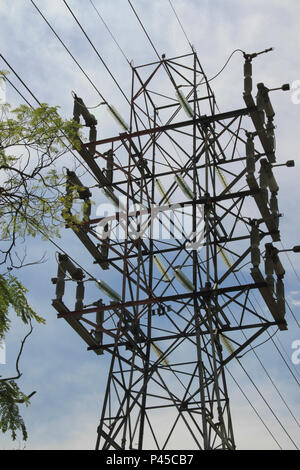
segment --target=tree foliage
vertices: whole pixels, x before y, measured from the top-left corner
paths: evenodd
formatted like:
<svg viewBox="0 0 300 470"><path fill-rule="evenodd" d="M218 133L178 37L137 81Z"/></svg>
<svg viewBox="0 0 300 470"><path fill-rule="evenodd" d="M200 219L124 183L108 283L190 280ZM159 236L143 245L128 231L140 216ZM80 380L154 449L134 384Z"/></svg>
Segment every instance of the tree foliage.
<svg viewBox="0 0 300 470"><path fill-rule="evenodd" d="M27 291L12 271L24 266L26 253L21 257L18 251L20 246L27 238L43 234L45 238L58 235L63 221L61 214L68 202L65 195L65 177L57 168L57 162L70 148L78 147L78 136L79 126L74 120L64 120L59 114L58 107L52 107L42 103L40 107L34 108L23 104L12 111L8 105L1 105L0 134L0 265L2 271L0 275L0 340L4 340L11 324L10 315L14 312L26 325L33 320L39 323L44 323L44 319L39 316L30 306L27 299ZM23 439L27 439L26 427L19 410L19 403L29 404L29 398L22 393L16 381L22 375L19 370L18 363L23 349L24 339L16 363L17 377L0 378L0 431L11 433L12 439L16 439L17 431L21 431ZM1 76L6 76L2 71Z"/></svg>
<svg viewBox="0 0 300 470"><path fill-rule="evenodd" d="M29 401L26 395L21 392L17 384L14 380L8 380L6 381L0 382L0 430L4 433L10 430L13 441L17 436L17 431L21 430L22 434L23 440L27 440L28 435L24 421L20 414L18 403L25 403L28 407Z"/></svg>
<svg viewBox="0 0 300 470"><path fill-rule="evenodd" d="M6 276L0 274L0 340L3 340L10 326L9 309L11 307L17 315L26 325L30 319L34 319L39 323L45 323L45 320L36 313L29 305L26 295L27 290L16 277L9 274Z"/></svg>
<svg viewBox="0 0 300 470"><path fill-rule="evenodd" d="M49 236L58 235L61 224L60 214L64 204L64 176L56 170L55 163L66 151L71 142L73 146L77 144L77 138L78 124L72 120L66 122L60 117L57 107L50 107L44 104L35 109L23 105L11 111L9 118L0 122L0 238L8 243L5 248L0 249L4 255L3 263L12 261L11 252L18 237L35 236L42 230Z"/></svg>

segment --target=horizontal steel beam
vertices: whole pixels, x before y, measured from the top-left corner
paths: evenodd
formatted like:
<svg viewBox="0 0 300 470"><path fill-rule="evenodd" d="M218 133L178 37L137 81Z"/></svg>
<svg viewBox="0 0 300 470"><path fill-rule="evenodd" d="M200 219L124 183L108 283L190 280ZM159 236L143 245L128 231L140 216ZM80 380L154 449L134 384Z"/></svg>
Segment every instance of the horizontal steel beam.
<svg viewBox="0 0 300 470"><path fill-rule="evenodd" d="M173 340L195 336L197 334L204 335L212 333L207 330L203 330L205 331L186 333L182 332L182 333L167 335L159 337L149 338L147 339L147 343L156 343L159 341L169 340ZM268 322L264 323L260 323L245 325L241 325L234 327L228 327L224 326L224 327L217 330L216 334L226 333L248 329L258 328L261 329L262 325L266 328L277 325L277 322ZM103 348L103 349L115 347L115 342L108 344L104 344L100 346L91 346L86 349L90 350L94 350L98 348ZM125 346L126 347L130 346L129 342L123 341L118 343L119 347ZM145 339L137 339L136 342L145 342Z"/></svg>
<svg viewBox="0 0 300 470"><path fill-rule="evenodd" d="M176 301L188 299L195 299L201 297L208 297L212 295L221 295L225 293L258 288L262 288L267 286L267 282L263 281L254 283L228 287L213 289L208 289L204 288L196 292L159 297L150 297L146 299L124 302L117 303L113 302L109 305L105 305L97 307L88 308L80 311L76 311L58 314L58 318L65 318L92 313L99 311L104 311L114 309L126 309L132 307L136 307L142 305L148 305L167 302L170 301Z"/></svg>
<svg viewBox="0 0 300 470"><path fill-rule="evenodd" d="M118 141L127 140L144 135L148 135L153 134L164 132L170 130L177 129L182 127L191 126L195 124L200 124L204 126L211 123L222 120L240 116L247 115L251 112L256 111L258 107L254 106L252 107L243 108L227 112L216 114L209 116L205 115L195 119L180 122L152 128L142 130L130 133L122 133L117 136L100 140L93 142L83 143L81 147L88 147L92 145L98 145L110 143Z"/></svg>
<svg viewBox="0 0 300 470"><path fill-rule="evenodd" d="M89 221L79 223L78 226L84 226L96 224L104 220L107 222L113 220L118 220L123 219L129 217L134 217L142 215L151 214L158 214L161 212L173 210L182 207L200 204L205 204L213 202L218 202L224 200L247 197L252 195L253 196L260 193L261 191L259 187L257 187L248 190L240 191L233 193L222 194L217 196L204 196L192 201L177 202L172 204L156 205L154 203L153 207L143 207L141 210L129 212L127 216L127 211L117 212L113 215L94 219L90 219Z"/></svg>

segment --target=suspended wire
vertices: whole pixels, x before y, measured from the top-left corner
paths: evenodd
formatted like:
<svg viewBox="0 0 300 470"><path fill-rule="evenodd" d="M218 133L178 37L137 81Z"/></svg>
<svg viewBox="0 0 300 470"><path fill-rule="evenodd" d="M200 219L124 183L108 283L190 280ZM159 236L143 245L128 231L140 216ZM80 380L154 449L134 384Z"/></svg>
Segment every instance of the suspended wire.
<svg viewBox="0 0 300 470"><path fill-rule="evenodd" d="M297 419L289 406L284 398L273 380L263 364L261 360L257 354L256 351L252 351L261 365L266 374L276 390L281 399L285 405L298 426L299 427L300 427L299 423ZM295 380L298 386L300 386L300 385L295 375L276 344L274 340L274 335L278 330L273 333L272 336L268 330L266 332L277 350L288 369L291 374ZM258 314L250 298L249 300L250 304L254 311ZM255 295L253 294L254 297L258 305L259 305ZM251 347L251 351L252 350L256 348ZM241 273L243 277L244 277L243 273ZM278 341L280 340L277 337ZM229 307L228 307L230 311L231 311ZM233 315L232 311L231 314Z"/></svg>
<svg viewBox="0 0 300 470"><path fill-rule="evenodd" d="M62 45L88 80L104 102L107 103L107 101L93 82L68 48L56 32L49 22L42 13L40 9L36 5L33 0L30 0L31 2L42 17L51 30ZM98 56L104 66L113 80L114 81L129 105L132 106L129 100L117 81L112 74L102 58L97 50L86 33L76 17L66 2L65 3L73 17L86 37ZM140 121L144 128L146 128L139 115L138 120Z"/></svg>
<svg viewBox="0 0 300 470"><path fill-rule="evenodd" d="M276 384L263 364L261 360L257 354L255 350L254 352L255 347L254 347L252 348L251 348L255 356L259 362L264 371L274 387L276 391L280 397L286 407L294 420L297 426L300 428L300 424L298 420L295 416L291 409L286 400L278 388ZM267 341L273 337L277 332L278 330L267 340ZM242 357L246 354L242 354L244 355L239 357L240 358Z"/></svg>
<svg viewBox="0 0 300 470"><path fill-rule="evenodd" d="M36 231L37 230L58 249L65 254L79 267L94 280L97 280L93 276L74 259L61 247L55 242L52 239L46 232L42 230L35 220L27 217L28 222L35 227ZM38 100L21 79L16 73L13 68L9 65L7 61L5 61L6 63L15 74L30 93L33 98L38 102ZM33 108L31 104L25 100L25 99L19 90L14 86L14 88L17 92L28 104L31 108ZM0 56L5 60L2 55Z"/></svg>
<svg viewBox="0 0 300 470"><path fill-rule="evenodd" d="M237 358L237 360L239 364L250 381L266 405L267 407L275 418L284 432L293 444L298 451L299 449L297 445L284 426L281 421L276 414L264 396L253 380L250 375L240 361Z"/></svg>
<svg viewBox="0 0 300 470"><path fill-rule="evenodd" d="M298 327L300 328L300 325L297 319L290 306L287 300L285 298L285 303L287 306L290 312Z"/></svg>
<svg viewBox="0 0 300 470"><path fill-rule="evenodd" d="M150 37L148 33L138 15L130 0L128 0L128 2L138 21L148 39L159 60L161 60L161 58Z"/></svg>
<svg viewBox="0 0 300 470"><path fill-rule="evenodd" d="M4 60L6 64L10 69L13 73L19 80L26 89L37 103L41 105L40 101L38 99L34 94L28 87L15 70L7 61L3 56L4 55L0 54L0 57ZM69 148L62 140L62 143L66 148L81 165L85 168L86 172L88 172L92 178L98 182L93 174L76 155L71 148ZM34 107L25 99L20 91L14 86L13 87L16 91L26 102L32 109ZM62 134L67 140L69 140L67 136L63 131Z"/></svg>
<svg viewBox="0 0 300 470"><path fill-rule="evenodd" d="M266 332L270 337L272 342L283 360L285 364L295 380L298 386L300 386L300 384L292 370L276 344L273 337L271 339L271 335L269 331L267 329ZM253 303L250 297L249 300L249 302L251 306L257 315L259 315L258 314L257 310L253 304ZM254 293L251 293L257 304L259 308L261 308L259 303ZM245 281L245 277L243 273L241 271L241 275ZM237 281L241 284L237 276L235 274ZM277 337L278 341L280 340Z"/></svg>
<svg viewBox="0 0 300 470"><path fill-rule="evenodd" d="M253 353L255 349L262 345L266 343L271 339L278 333L279 329L279 327L271 336L264 341L260 343L255 346L250 346L250 349L241 355L238 356L239 359L243 358L245 355L252 351Z"/></svg>
<svg viewBox="0 0 300 470"><path fill-rule="evenodd" d="M95 90L101 98L102 100L106 102L105 98L104 97L99 90L85 71L79 63L71 52L70 50L65 44L46 18L41 11L37 6L33 0L30 0L33 5L49 27L53 33L76 64L84 75Z"/></svg>
<svg viewBox="0 0 300 470"><path fill-rule="evenodd" d="M41 105L40 101L36 98L36 97L27 86L20 76L18 74L11 66L7 61L1 53L0 56L2 59L22 84L24 87L29 93L35 101L36 101L38 105ZM25 101L28 103L28 102L26 99Z"/></svg>
<svg viewBox="0 0 300 470"><path fill-rule="evenodd" d="M130 0L128 0L128 2L136 17L145 34L149 41L157 56L160 62L161 58L156 48L155 47L153 42L138 14L134 8ZM175 146L173 141L170 138L168 134L167 135L168 137L171 141L173 147L182 164L183 164L182 159ZM172 168L169 163L164 156L164 160L165 159L167 164L169 164L170 168ZM162 123L162 121L160 117L158 116L159 121Z"/></svg>
<svg viewBox="0 0 300 470"><path fill-rule="evenodd" d="M272 378L264 365L262 361L255 350L257 347L265 343L271 339L273 339L274 335L280 330L278 328L271 336L269 333L269 338L268 338L263 342L255 346L254 347L250 345L250 349L240 356L237 356L237 359L241 359L243 357L248 353L252 351L261 366L281 399L295 421L298 427L300 427L300 424L291 409L286 400L280 391ZM235 316L229 306L227 306L227 307L235 321L238 325L238 323L236 319ZM245 337L246 340L247 338L244 332L242 331L244 337Z"/></svg>
<svg viewBox="0 0 300 470"><path fill-rule="evenodd" d="M9 77L5 77L5 79L11 86L21 97L24 101L25 103L26 101L27 105L33 109L33 107L30 103L23 95L15 86L8 78Z"/></svg>
<svg viewBox="0 0 300 470"><path fill-rule="evenodd" d="M267 329L266 331L267 335L269 336L273 344L278 352L284 363L288 369L298 386L300 386L300 384L290 366L284 357L282 353L276 344L273 337ZM258 315L257 309L255 307L250 297L249 298L249 302L252 308L257 315ZM251 293L257 304L260 309L261 309L260 305L254 293L253 292ZM288 355L284 349L284 348L277 336L277 339L285 353L288 357ZM245 277L243 273L240 274L243 278L246 283ZM235 275L235 276L240 285L241 283L235 273ZM299 373L297 370L297 374L299 375Z"/></svg>
<svg viewBox="0 0 300 470"><path fill-rule="evenodd" d="M95 89L102 99L106 102L106 101L104 97L97 88L85 72L73 55L64 43L56 32L42 13L32 0L30 0L52 31L63 46L70 55L75 62ZM66 5L79 26L87 38L103 64L106 68L108 71L108 69L106 65L98 52L83 29L79 22L65 1ZM117 82L112 75L110 71L109 72L112 77L125 98L129 105L131 105L130 102ZM145 126L139 116L138 118L143 125L145 128ZM89 170L87 170L90 174L91 174Z"/></svg>
<svg viewBox="0 0 300 470"><path fill-rule="evenodd" d="M212 77L208 79L206 77L206 81L202 84L206 84L212 81L220 75L226 67L230 61L232 57L236 52L240 52L243 54L245 54L245 52L240 49L235 49L230 55L224 65L217 74ZM186 39L192 50L194 50L194 48L189 39L187 35L175 9L173 5L172 4L171 0L169 0L170 5L174 13L183 32L186 38Z"/></svg>
<svg viewBox="0 0 300 470"><path fill-rule="evenodd" d="M98 16L104 25L111 37L117 46L123 56L129 65L131 66L131 64L123 49L122 48L111 31L107 24L100 13L98 9L94 4L92 0L89 0L91 4L96 12Z"/></svg>
<svg viewBox="0 0 300 470"><path fill-rule="evenodd" d="M151 39L143 25L130 1L129 0L130 5L134 12L147 37L155 51L160 61L160 57ZM87 35L80 24L70 8L66 2L66 0L63 0L66 5L74 18L89 41L93 48L96 52L98 56L100 56L99 55L94 46L91 42ZM178 153L178 152L173 143L172 144L176 153L181 161L182 161L181 157ZM172 168L168 161L166 159L164 155L163 156L170 168ZM126 99L130 106L132 106L131 105L130 101L129 101L126 96ZM130 63L126 56L126 59L130 66L132 65ZM159 121L162 122L160 118L158 117ZM147 127L142 123L145 128ZM108 28L108 27L105 22L106 27ZM103 63L102 57L101 59L102 63ZM101 16L99 12L100 18ZM122 92L124 96L125 96L123 92ZM117 40L116 43L118 44Z"/></svg>
<svg viewBox="0 0 300 470"><path fill-rule="evenodd" d="M234 54L237 52L240 52L244 54L244 53L245 52L240 49L235 49L230 55L223 67L220 70L217 74L210 78L205 81L208 83L212 81L220 75L226 67Z"/></svg>
<svg viewBox="0 0 300 470"><path fill-rule="evenodd" d="M74 259L71 255L70 256L66 250L65 250L55 242L53 240L44 230L42 230L35 220L27 217L28 222L35 227L35 229L39 231L49 242L63 253L67 255L71 261L75 264L87 274L92 280L97 281L97 279L82 266L81 266L79 262ZM22 95L16 87L15 86L14 88L18 93L21 97ZM33 93L30 92L33 97L37 100L38 99L34 97ZM15 70L11 67L10 67L13 72ZM29 88L24 84L28 90L29 92ZM31 106L32 107L33 106L29 104L29 106ZM23 80L22 83L24 83Z"/></svg>
<svg viewBox="0 0 300 470"><path fill-rule="evenodd" d="M281 342L278 336L276 337L277 341L279 344L283 352L285 353L286 357L286 358L290 359L290 356L286 350L284 345ZM293 364L294 371L298 376L300 379L300 374L298 369ZM300 383L297 382L297 383L300 387ZM271 342L274 342L274 346L275 344L275 342L273 341Z"/></svg>
<svg viewBox="0 0 300 470"><path fill-rule="evenodd" d="M72 10L69 6L66 0L63 0L64 3L69 11L81 30L84 35L92 47L101 62L112 79L127 102L130 104L130 102L123 90L108 67L91 40L84 29L76 16Z"/></svg>
<svg viewBox="0 0 300 470"><path fill-rule="evenodd" d="M297 419L281 393L260 359L256 352L254 347L250 346L250 347L261 366L274 387L281 399L293 418L296 423L299 428L300 425ZM237 361L244 371L255 388L278 422L293 444L298 450L298 448L294 441L283 425L279 419L276 414L268 404L264 397L254 382L241 363L239 359L244 356L236 357ZM267 329L267 333L280 354L282 358L298 384L299 384L295 376L279 350L276 345L273 338L274 334L279 330L277 330L272 336ZM251 306L257 314L257 312L250 299L249 299ZM236 320L229 306L227 306L233 317ZM235 276L239 283L239 281L236 275ZM246 337L245 333L242 334Z"/></svg>
<svg viewBox="0 0 300 470"><path fill-rule="evenodd" d="M172 0L169 0L169 3L176 17L179 24L186 39L188 43L192 50L194 50L193 46L190 41L188 37L181 21L171 1Z"/></svg>
<svg viewBox="0 0 300 470"><path fill-rule="evenodd" d="M249 404L259 419L267 430L270 435L272 438L276 443L281 450L282 450L282 447L281 446L270 429L265 422L251 401L247 396L239 383L234 377L228 367L225 366L227 372L231 377L234 382Z"/></svg>
<svg viewBox="0 0 300 470"><path fill-rule="evenodd" d="M284 362L291 374L295 380L298 386L300 387L300 384L298 380L290 367L290 366L282 354L282 353L276 344L274 340L274 338L271 339L271 340L275 347L278 352L282 358ZM271 334L267 331L267 332L269 335ZM279 343L279 339L277 337L277 339Z"/></svg>

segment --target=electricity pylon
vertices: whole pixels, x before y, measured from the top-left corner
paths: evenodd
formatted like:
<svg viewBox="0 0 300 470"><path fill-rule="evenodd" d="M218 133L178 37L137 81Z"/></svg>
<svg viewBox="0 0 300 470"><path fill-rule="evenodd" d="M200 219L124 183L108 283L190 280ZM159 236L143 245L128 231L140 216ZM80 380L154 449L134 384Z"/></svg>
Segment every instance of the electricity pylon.
<svg viewBox="0 0 300 470"><path fill-rule="evenodd" d="M84 301L85 274L64 254L60 254L53 305L95 353L110 358L103 404L97 435L96 449L167 449L171 448L234 449L235 445L225 373L226 366L248 348L272 325L286 330L283 277L285 272L273 243L280 240L279 224L278 187L273 170L275 163L274 111L269 98L269 89L262 83L258 84L256 99L252 95L252 61L258 54L244 54L244 107L220 114L212 90L194 50L193 53L132 68L132 87L130 120L128 125L112 105L106 103L108 110L124 130L114 137L97 140L96 121L80 98L74 94L74 119L83 118L90 131L90 142L80 144L78 152L95 177L105 197L116 208L109 214L103 212L98 218L90 219L91 191L83 185L74 172L68 171L67 191L71 200L64 213L66 221L100 267L96 285L106 297L87 305ZM66 273L77 283L75 309L69 309L63 302ZM72 198L83 199L83 217L81 222L72 218ZM252 291L258 291L266 307L256 312L251 299ZM90 332L84 327L86 323L93 327Z"/></svg>

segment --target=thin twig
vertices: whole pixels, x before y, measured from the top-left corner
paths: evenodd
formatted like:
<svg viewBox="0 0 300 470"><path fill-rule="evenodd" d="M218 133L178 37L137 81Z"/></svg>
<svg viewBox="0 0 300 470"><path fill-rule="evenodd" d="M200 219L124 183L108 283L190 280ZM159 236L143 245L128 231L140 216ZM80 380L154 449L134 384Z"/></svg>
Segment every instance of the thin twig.
<svg viewBox="0 0 300 470"><path fill-rule="evenodd" d="M0 382L19 379L22 375L22 374L19 369L19 364L20 358L22 354L24 346L26 340L31 334L33 330L33 326L32 325L31 320L29 317L30 329L30 330L24 338L21 343L21 345L19 353L17 357L16 364L16 370L18 375L13 377L3 378L0 379Z"/></svg>

